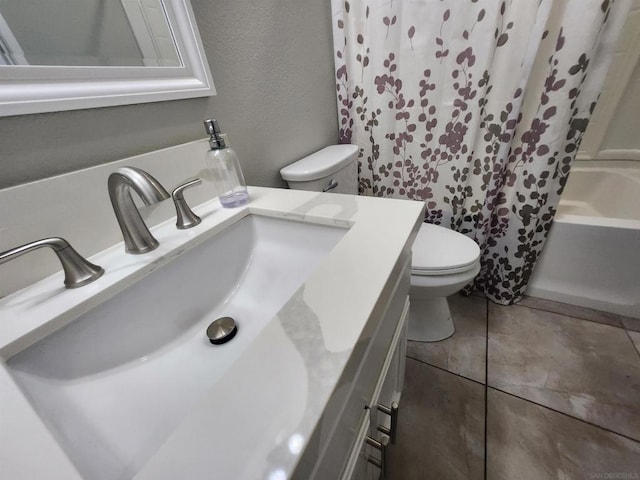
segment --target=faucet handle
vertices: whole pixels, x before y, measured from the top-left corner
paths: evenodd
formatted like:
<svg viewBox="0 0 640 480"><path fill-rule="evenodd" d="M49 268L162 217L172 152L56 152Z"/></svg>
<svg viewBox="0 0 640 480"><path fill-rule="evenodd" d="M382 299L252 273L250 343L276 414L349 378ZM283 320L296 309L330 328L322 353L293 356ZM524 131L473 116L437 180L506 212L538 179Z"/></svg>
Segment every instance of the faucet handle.
<svg viewBox="0 0 640 480"><path fill-rule="evenodd" d="M65 276L64 283L66 288L77 288L89 284L102 276L104 272L103 268L88 261L82 256L65 240L59 237L51 237L32 242L0 253L0 265L24 254L43 247L49 247L55 252L59 259L63 268Z"/></svg>
<svg viewBox="0 0 640 480"><path fill-rule="evenodd" d="M201 218L196 215L191 209L184 198L183 193L184 190L193 186L200 185L203 181L199 178L195 178L175 188L172 193L172 197L175 205L177 218L176 223L176 227L179 229L186 229L191 228L197 225L201 222Z"/></svg>

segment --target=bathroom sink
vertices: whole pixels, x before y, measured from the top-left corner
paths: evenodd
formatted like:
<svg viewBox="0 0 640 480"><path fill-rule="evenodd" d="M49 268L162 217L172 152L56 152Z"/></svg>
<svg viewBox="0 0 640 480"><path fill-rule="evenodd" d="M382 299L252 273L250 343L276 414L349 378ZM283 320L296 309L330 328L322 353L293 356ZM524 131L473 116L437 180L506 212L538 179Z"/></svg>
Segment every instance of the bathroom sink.
<svg viewBox="0 0 640 480"><path fill-rule="evenodd" d="M7 360L9 372L83 477L100 480L134 477L191 411L211 393L229 370L251 346L252 342L346 233L344 228L249 215L148 274L132 286L84 314L68 325ZM205 333L211 322L222 316L234 317L238 326L237 336L225 344L212 346ZM292 368L276 378L263 380L273 382L295 382L298 395L307 395L305 370ZM285 358L299 354L292 346L273 353L285 359L281 364L292 364Z"/></svg>

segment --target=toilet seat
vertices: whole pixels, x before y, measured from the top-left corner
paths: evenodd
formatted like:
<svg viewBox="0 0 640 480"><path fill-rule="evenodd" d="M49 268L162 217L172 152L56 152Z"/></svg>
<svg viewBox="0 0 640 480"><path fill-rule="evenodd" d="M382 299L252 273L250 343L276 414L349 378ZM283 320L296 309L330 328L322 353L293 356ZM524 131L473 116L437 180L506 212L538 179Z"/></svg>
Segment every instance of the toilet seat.
<svg viewBox="0 0 640 480"><path fill-rule="evenodd" d="M450 275L464 272L474 269L480 257L480 249L476 242L464 235L449 229L431 224L423 223L420 228L412 248L412 275L426 276L437 275Z"/></svg>

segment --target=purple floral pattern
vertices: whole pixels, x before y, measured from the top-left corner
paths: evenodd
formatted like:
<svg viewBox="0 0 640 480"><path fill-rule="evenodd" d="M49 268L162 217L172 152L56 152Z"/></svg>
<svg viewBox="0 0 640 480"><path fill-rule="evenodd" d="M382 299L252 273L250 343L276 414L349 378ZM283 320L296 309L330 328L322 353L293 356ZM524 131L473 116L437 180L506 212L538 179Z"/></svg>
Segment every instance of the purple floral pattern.
<svg viewBox="0 0 640 480"><path fill-rule="evenodd" d="M440 224L472 237L481 247L481 269L474 286L496 302L508 304L521 299L555 215L556 208L603 80L596 75L588 76L592 63L606 61L597 48L602 39L615 34L607 21L616 2L607 0L564 0L562 19L552 7L553 0L520 3L507 0L470 0L451 2L392 2L377 0L333 0L337 93L341 142L359 145L359 190L361 194L424 201L427 213L424 221Z"/></svg>

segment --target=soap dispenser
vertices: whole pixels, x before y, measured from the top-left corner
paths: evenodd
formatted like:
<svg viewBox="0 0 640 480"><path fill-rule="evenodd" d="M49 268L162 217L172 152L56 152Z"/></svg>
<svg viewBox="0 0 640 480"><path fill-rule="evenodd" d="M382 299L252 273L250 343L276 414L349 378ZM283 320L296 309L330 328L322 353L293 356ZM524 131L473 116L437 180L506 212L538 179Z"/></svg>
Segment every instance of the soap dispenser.
<svg viewBox="0 0 640 480"><path fill-rule="evenodd" d="M204 121L205 129L210 136L210 143L211 149L208 153L209 157L207 162L213 173L216 180L220 184L223 193L219 194L219 200L223 207L229 208L238 207L244 205L248 202L249 197L247 188L238 158L234 150L227 147L224 138L221 137L221 132L218 123L215 119L208 119Z"/></svg>

